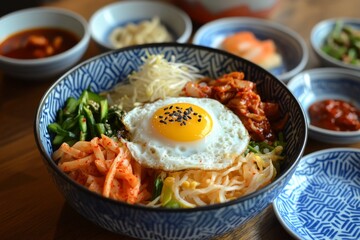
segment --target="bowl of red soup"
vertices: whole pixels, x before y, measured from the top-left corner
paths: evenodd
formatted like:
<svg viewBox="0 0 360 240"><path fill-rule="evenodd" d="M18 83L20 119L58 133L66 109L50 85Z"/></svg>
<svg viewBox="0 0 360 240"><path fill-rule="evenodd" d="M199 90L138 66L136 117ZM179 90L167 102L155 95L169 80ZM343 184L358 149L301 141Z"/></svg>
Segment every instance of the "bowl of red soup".
<svg viewBox="0 0 360 240"><path fill-rule="evenodd" d="M357 71L339 68L319 68L305 71L297 75L289 81L288 86L302 106L306 114L309 126L309 136L319 141L335 144L348 144L360 142L360 73Z"/></svg>
<svg viewBox="0 0 360 240"><path fill-rule="evenodd" d="M4 73L17 78L36 80L46 79L63 73L79 61L87 49L90 37L85 19L81 16L71 11L55 8L38 7L17 11L4 16L0 20L0 68Z"/></svg>

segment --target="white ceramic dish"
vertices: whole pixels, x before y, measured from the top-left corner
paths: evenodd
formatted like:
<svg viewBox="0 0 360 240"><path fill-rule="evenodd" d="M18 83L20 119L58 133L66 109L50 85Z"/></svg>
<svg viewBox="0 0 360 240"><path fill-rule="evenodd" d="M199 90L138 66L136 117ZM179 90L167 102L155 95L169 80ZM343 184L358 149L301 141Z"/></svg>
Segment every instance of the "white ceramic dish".
<svg viewBox="0 0 360 240"><path fill-rule="evenodd" d="M63 73L78 62L87 50L90 38L86 20L81 16L71 11L58 8L52 8L38 7L36 8L31 8L14 12L0 18L0 42L2 41L12 34L28 29L34 28L51 27L61 28L69 31L77 35L79 42L72 48L62 53L49 57L38 59L17 59L6 57L0 55L0 68L7 74L19 78L37 81L45 79Z"/></svg>
<svg viewBox="0 0 360 240"><path fill-rule="evenodd" d="M328 99L337 99L346 101L351 103L360 110L360 72L348 69L338 68L318 68L304 71L291 79L287 85L290 90L298 100L303 108L308 121L308 128L310 137L319 141L335 144L337 145L342 144L348 144L360 142L360 130L356 131L334 131L321 128L311 125L308 110L311 104L317 101Z"/></svg>
<svg viewBox="0 0 360 240"><path fill-rule="evenodd" d="M360 239L360 233L359 229L360 225L359 217L360 211L359 205L360 189L360 149L344 148L333 148L312 153L303 157L289 182L274 201L273 205L276 215L280 222L289 233L296 238L304 240L317 239Z"/></svg>
<svg viewBox="0 0 360 240"><path fill-rule="evenodd" d="M275 42L278 52L282 58L282 64L278 67L269 70L272 74L276 76L282 81L286 82L305 68L308 61L309 55L307 46L305 42L299 34L287 27L271 21L261 19L241 17L233 17L229 18L225 18L213 21L206 24L199 28L195 34L193 40L194 44L221 49L221 44L225 37L241 31L249 31L255 34L258 39L271 39Z"/></svg>
<svg viewBox="0 0 360 240"><path fill-rule="evenodd" d="M105 6L94 13L89 21L90 30L92 38L100 47L103 50L112 50L117 49L109 42L109 35L114 28L125 25L129 23L137 23L143 20L149 20L157 15L162 23L169 31L177 43L184 43L188 41L192 32L192 23L190 17L182 10L170 4L164 2L148 1L122 1L120 2L116 2Z"/></svg>

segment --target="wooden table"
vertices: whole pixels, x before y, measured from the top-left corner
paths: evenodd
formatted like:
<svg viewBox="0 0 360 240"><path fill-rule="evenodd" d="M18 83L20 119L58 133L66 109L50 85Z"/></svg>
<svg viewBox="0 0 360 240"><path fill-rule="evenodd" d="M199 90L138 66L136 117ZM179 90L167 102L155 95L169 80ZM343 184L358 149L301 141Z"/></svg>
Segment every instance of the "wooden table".
<svg viewBox="0 0 360 240"><path fill-rule="evenodd" d="M75 212L64 200L49 177L44 166L34 140L33 127L35 112L41 97L53 81L39 82L27 82L7 77L0 72L0 202L0 239L107 239L131 239L126 237L113 234L96 226ZM304 37L309 46L309 39L311 28L315 23L325 18L346 16L351 17L359 17L360 1L356 0L331 1L325 0L299 1L285 0L279 0L279 4L271 17L274 21L284 24L298 32ZM277 219L271 206L269 207L243 227L217 239L291 239L290 235L286 232ZM46 1L44 5L65 8L78 12L87 19L100 7L114 1L110 0L59 0L57 1ZM341 146L360 148L360 143L349 145L331 145L309 140L306 149L306 153L326 148ZM83 60L100 53L92 41L83 59ZM310 60L307 68L319 66L311 50Z"/></svg>

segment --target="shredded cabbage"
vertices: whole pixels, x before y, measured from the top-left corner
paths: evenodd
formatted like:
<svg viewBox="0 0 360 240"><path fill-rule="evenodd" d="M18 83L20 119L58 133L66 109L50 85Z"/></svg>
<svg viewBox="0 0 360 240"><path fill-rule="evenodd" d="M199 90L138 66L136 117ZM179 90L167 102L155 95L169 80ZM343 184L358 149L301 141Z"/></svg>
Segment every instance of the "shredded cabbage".
<svg viewBox="0 0 360 240"><path fill-rule="evenodd" d="M162 172L162 177L167 184L166 190L163 189L160 196L155 200L146 204L148 206L155 206L157 207L166 205L170 201L177 203L181 208L193 208L193 207L226 202L240 197L253 192L269 184L276 177L277 173L276 164L283 159L282 153L283 147L277 145L271 152L265 153L258 153L250 152L244 156L239 156L233 165L226 169L215 171L193 170L188 170L173 172Z"/></svg>

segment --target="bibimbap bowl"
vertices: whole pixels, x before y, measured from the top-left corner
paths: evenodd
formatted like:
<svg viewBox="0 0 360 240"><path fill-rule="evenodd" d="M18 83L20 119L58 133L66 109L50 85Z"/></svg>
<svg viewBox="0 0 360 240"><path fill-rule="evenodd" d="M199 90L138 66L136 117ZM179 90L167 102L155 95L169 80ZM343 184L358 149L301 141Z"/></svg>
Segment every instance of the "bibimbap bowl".
<svg viewBox="0 0 360 240"><path fill-rule="evenodd" d="M265 209L280 192L289 180L295 169L303 153L307 137L307 127L304 114L297 100L282 82L263 69L250 62L220 50L187 44L166 43L162 44L153 44L129 47L102 54L80 64L65 74L50 87L41 100L37 111L34 128L35 136L39 150L42 154L44 162L56 186L70 205L85 218L110 231L140 239L204 239L223 234L238 227ZM282 132L286 143L284 150L285 156L280 171L274 181L261 189L239 198L222 203L192 208L155 208L138 204L134 205L104 197L91 191L69 178L67 174L61 171L52 157L54 150L52 146L53 135L48 131L48 125L55 121L58 110L63 107L68 97L79 97L84 90L89 88L94 92L102 92L110 89L140 67L143 63L142 57L150 55L164 54L166 59L176 56L176 62L186 63L199 69L201 74L212 78L216 78L224 74L235 71L245 72L245 79L256 83L257 89L263 100L275 101L279 104L280 112L289 117Z"/></svg>

